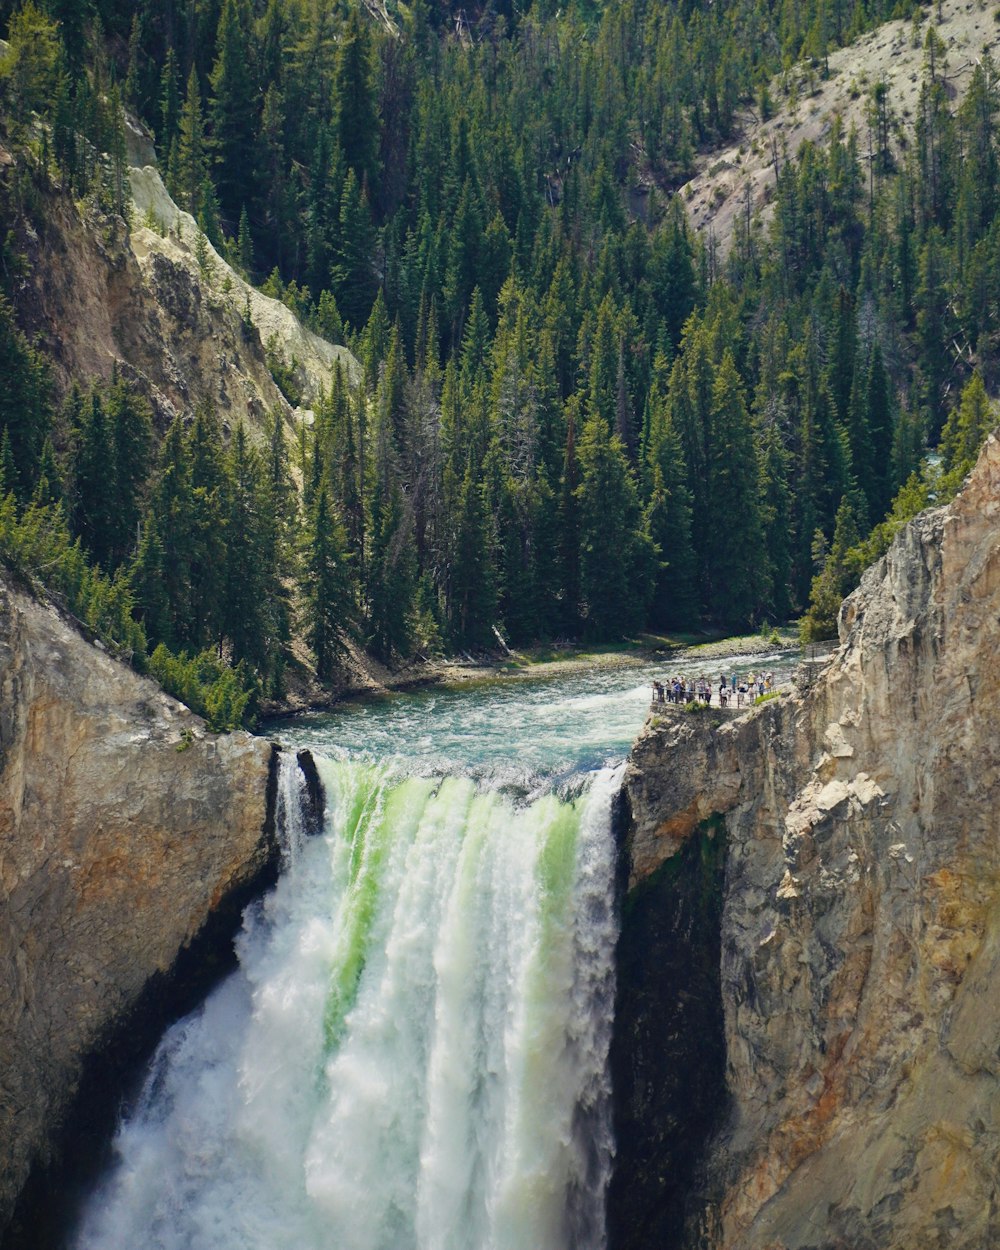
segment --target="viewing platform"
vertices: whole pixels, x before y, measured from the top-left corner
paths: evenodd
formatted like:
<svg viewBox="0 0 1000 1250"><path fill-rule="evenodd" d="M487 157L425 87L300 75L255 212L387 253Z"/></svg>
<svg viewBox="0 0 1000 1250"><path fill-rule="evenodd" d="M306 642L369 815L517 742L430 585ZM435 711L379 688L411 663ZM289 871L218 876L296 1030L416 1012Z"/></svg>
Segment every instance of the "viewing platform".
<svg viewBox="0 0 1000 1250"><path fill-rule="evenodd" d="M711 685L709 698L698 692L696 677L694 688L689 686L678 695L670 696L670 683L665 681L662 697L654 697L649 704L650 715L690 715L711 714L713 718L733 719L770 700L788 695L795 691L803 692L812 686L837 649L837 642L810 644L803 649L796 663L791 656L786 656L783 661L776 661L769 673L773 680L761 693L758 683L744 691L727 686L724 704L720 699L720 690L717 684Z"/></svg>
<svg viewBox="0 0 1000 1250"><path fill-rule="evenodd" d="M793 688L791 681L785 681L769 690L762 696L744 696L744 700L741 704L735 697L724 705L720 704L717 690L713 691L713 696L710 702L693 697L680 702L654 699L650 702L649 709L650 715L665 715L684 716L710 715L715 718L722 717L729 719L738 717L752 710L756 706L791 693Z"/></svg>

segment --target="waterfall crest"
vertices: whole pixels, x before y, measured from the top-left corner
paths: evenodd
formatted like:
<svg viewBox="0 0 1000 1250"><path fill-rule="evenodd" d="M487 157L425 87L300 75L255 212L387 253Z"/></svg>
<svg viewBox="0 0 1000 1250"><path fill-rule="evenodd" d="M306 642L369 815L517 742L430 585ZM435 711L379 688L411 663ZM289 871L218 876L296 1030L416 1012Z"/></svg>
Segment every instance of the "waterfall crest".
<svg viewBox="0 0 1000 1250"><path fill-rule="evenodd" d="M316 759L326 797L327 821L322 837L306 837L302 777L293 753L286 752L279 771L278 816L287 868L275 891L248 912L239 945L240 971L215 992L200 1012L176 1025L162 1042L135 1110L118 1131L116 1166L87 1206L77 1250L107 1250L144 1245L180 1250L565 1250L602 1250L604 1200L612 1157L607 1064L614 990L612 801L621 771L605 769L571 802L550 794L522 807L462 776L401 779L385 765Z"/></svg>

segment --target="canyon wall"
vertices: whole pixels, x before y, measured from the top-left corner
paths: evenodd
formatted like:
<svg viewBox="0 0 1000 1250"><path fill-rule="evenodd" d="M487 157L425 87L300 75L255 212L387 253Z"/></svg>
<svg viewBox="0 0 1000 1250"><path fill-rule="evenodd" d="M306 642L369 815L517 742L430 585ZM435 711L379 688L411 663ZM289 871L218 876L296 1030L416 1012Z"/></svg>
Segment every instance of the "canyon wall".
<svg viewBox="0 0 1000 1250"><path fill-rule="evenodd" d="M841 610L841 646L809 686L724 724L706 714L653 717L635 748L625 782L625 850L630 889L623 925L623 947L635 942L632 918L647 895L678 915L718 908L719 965L681 989L686 996L718 997L717 1028L709 1001L693 1030L679 1029L652 934L638 976L622 977L620 1019L653 1003L662 1048L623 1027L615 1039L616 1068L629 1074L619 1093L619 1161L611 1210L614 1250L659 1244L718 1250L980 1248L1000 1243L996 1177L1000 1172L1000 677L1000 443L992 436L957 500L908 524ZM697 962L697 926L681 924L662 935L675 966ZM681 1141L661 1142L641 1111L665 1099ZM712 879L681 864L720 838L721 866ZM679 1167L690 1175L682 1194L671 1193L671 1173ZM724 1076L705 1059L715 1045L724 1052ZM670 1080L684 1093L670 1101Z"/></svg>
<svg viewBox="0 0 1000 1250"><path fill-rule="evenodd" d="M248 734L212 735L195 715L88 641L54 611L17 589L0 574L0 1143L0 1243L40 1246L42 1237L10 1226L16 1201L31 1174L44 1201L44 1174L59 1162L61 1131L86 1081L101 1083L100 1055L123 1061L157 1029L178 999L170 983L180 961L228 908L232 924L253 886L275 868L276 850L268 798L273 748Z"/></svg>

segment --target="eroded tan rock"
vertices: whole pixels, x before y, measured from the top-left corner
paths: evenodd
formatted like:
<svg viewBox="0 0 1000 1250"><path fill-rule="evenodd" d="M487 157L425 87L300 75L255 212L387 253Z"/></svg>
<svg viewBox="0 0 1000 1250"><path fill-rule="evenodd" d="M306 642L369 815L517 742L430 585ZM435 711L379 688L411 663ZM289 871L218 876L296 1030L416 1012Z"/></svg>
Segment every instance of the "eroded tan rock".
<svg viewBox="0 0 1000 1250"><path fill-rule="evenodd" d="M46 1161L52 1135L75 1092L83 1060L136 1001L154 973L166 973L224 895L254 878L274 851L265 827L270 745L248 734L210 735L199 718L87 641L52 610L16 590L0 576L0 1147L0 1236L33 1161Z"/></svg>
<svg viewBox="0 0 1000 1250"><path fill-rule="evenodd" d="M843 607L840 649L809 692L761 706L742 720L694 732L648 728L636 747L626 783L634 819L630 844L633 881L654 870L698 816L724 812L729 840L722 925L722 983L731 1109L702 1166L701 1208L690 1222L689 1243L728 1250L822 1247L977 1250L1000 1243L997 1178L1000 1173L1000 675L1000 443L991 437L959 498L909 524Z"/></svg>

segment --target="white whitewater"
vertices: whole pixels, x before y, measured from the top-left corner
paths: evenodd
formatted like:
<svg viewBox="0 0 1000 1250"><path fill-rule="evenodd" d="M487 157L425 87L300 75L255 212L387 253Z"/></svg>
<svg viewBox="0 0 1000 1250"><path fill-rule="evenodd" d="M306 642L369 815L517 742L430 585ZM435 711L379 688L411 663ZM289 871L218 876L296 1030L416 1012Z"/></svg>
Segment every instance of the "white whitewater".
<svg viewBox="0 0 1000 1250"><path fill-rule="evenodd" d="M279 755L275 818L276 833L282 857L283 866L287 869L295 865L306 843L305 806L306 797L303 777L294 752L284 751Z"/></svg>
<svg viewBox="0 0 1000 1250"><path fill-rule="evenodd" d="M248 912L239 945L240 970L162 1040L136 1108L118 1131L115 1166L89 1200L76 1250L601 1250L605 1243L603 1207L612 1158L607 1061L613 1008L614 872L611 808L621 769L596 770L571 801L549 794L523 806L465 776L402 776L398 767L355 759L317 760L328 800L325 835L303 838L298 768L286 751L278 781L286 868L274 892Z"/></svg>

